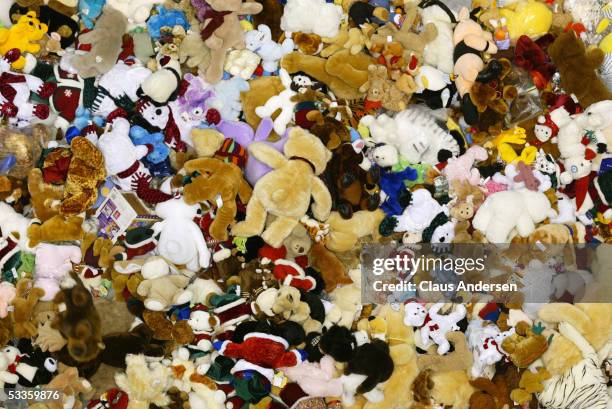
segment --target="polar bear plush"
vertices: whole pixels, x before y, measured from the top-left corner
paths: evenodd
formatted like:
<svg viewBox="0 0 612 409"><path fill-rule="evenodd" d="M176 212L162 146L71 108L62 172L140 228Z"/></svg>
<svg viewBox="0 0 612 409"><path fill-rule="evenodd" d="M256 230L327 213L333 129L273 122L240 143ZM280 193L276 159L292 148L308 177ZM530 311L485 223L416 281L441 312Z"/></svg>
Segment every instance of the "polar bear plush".
<svg viewBox="0 0 612 409"><path fill-rule="evenodd" d="M488 241L492 243L506 243L510 240L514 228L521 237L526 237L535 231L535 224L539 223L550 217L554 217L558 214L552 209L550 202L544 193L531 191L526 189L517 189L519 190L497 192L490 195L478 210L473 220L473 227L484 233Z"/></svg>

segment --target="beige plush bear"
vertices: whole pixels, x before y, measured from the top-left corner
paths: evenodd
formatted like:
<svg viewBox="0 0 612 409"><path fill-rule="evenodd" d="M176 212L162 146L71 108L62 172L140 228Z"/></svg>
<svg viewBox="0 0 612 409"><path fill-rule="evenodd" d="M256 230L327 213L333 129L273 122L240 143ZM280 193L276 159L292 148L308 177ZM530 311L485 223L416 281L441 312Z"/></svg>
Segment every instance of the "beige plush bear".
<svg viewBox="0 0 612 409"><path fill-rule="evenodd" d="M266 143L256 142L249 145L249 153L272 168L271 172L260 178L254 188L252 196L248 204L246 218L243 222L237 223L231 231L234 236L249 237L259 235L271 246L280 247L285 239L290 235L302 216L306 215L311 197L315 200L311 209L315 218L321 221L327 220L331 209L331 196L323 181L318 177L324 170L332 154L317 137L300 128L293 128L290 132L284 148L284 156ZM275 215L276 219L265 229L267 214Z"/></svg>
<svg viewBox="0 0 612 409"><path fill-rule="evenodd" d="M183 275L177 274L171 274L171 269L167 262L161 257L154 256L149 258L142 266L141 273L144 279L139 285L137 289L138 295L145 297L144 306L151 311L162 311L166 310L173 305L179 305L191 301L193 295L191 291L184 288L189 284L190 278Z"/></svg>

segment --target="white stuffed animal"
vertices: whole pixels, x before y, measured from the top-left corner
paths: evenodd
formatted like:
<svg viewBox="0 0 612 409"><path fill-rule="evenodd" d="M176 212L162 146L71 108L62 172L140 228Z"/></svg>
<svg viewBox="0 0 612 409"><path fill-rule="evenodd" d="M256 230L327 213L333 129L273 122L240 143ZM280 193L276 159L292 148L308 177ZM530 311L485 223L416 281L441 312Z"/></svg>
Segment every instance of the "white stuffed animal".
<svg viewBox="0 0 612 409"><path fill-rule="evenodd" d="M245 35L245 43L246 49L256 53L261 57L263 69L271 74L278 70L278 63L283 56L293 51L294 45L292 38L287 38L280 44L272 40L271 30L266 24L260 24L257 29L248 31Z"/></svg>
<svg viewBox="0 0 612 409"><path fill-rule="evenodd" d="M12 240L17 236L13 233L18 233L19 238L16 242L19 248L33 251L34 248L29 247L29 240L27 230L33 220L25 217L19 213L16 212L11 206L0 200L0 223L1 233L0 240L3 242L0 247L4 247L8 243L10 246Z"/></svg>
<svg viewBox="0 0 612 409"><path fill-rule="evenodd" d="M519 175L517 168L515 164L508 164L505 169L503 174L499 172L492 176L493 181L499 183L507 185L509 190L516 190L525 188L525 184L523 181L517 182L514 178ZM536 169L532 169L533 176L540 182L538 186L538 191L544 192L552 187L551 178Z"/></svg>
<svg viewBox="0 0 612 409"><path fill-rule="evenodd" d="M597 143L604 143L611 147L612 143L612 115L609 114L612 112L612 100L604 100L590 105L582 114L577 117L577 120L581 127L587 130L594 132L594 136Z"/></svg>
<svg viewBox="0 0 612 409"><path fill-rule="evenodd" d="M321 37L334 37L338 34L340 25L344 15L342 7L333 3L329 3L324 0L288 0L284 7L280 25L282 30L289 33L300 32L307 34L313 33Z"/></svg>
<svg viewBox="0 0 612 409"><path fill-rule="evenodd" d="M446 73L451 74L454 68L453 55L453 26L450 16L442 8L434 4L421 10L422 24L426 25L430 23L434 24L437 30L437 37L426 45L424 52L424 63L433 66Z"/></svg>
<svg viewBox="0 0 612 409"><path fill-rule="evenodd" d="M535 229L535 224L543 221L549 217L554 217L558 214L553 210L550 202L544 193L531 191L526 189L517 189L519 190L497 192L490 195L477 211L472 223L474 228L484 233L489 243L507 243L515 228L521 237L528 237Z"/></svg>
<svg viewBox="0 0 612 409"><path fill-rule="evenodd" d="M247 49L243 49L241 50L231 50L227 55L225 63L224 70L231 74L232 76L239 77L245 80L249 80L257 68L261 60L261 57L255 53Z"/></svg>
<svg viewBox="0 0 612 409"><path fill-rule="evenodd" d="M4 27L9 28L13 25L12 24L10 17L10 9L12 5L13 5L15 1L13 0L6 0L0 3L0 22Z"/></svg>
<svg viewBox="0 0 612 409"><path fill-rule="evenodd" d="M4 351L0 351L0 398L3 398L4 388L5 384L17 384L19 378L17 374L8 371L9 366L13 363L14 359L13 360L9 353L5 353Z"/></svg>
<svg viewBox="0 0 612 409"><path fill-rule="evenodd" d="M240 77L235 77L228 80L223 80L219 82L213 87L215 95L207 102L210 108L214 108L218 110L224 120L229 121L237 121L242 110L242 105L240 97L241 93L248 91L250 87L247 81Z"/></svg>
<svg viewBox="0 0 612 409"><path fill-rule="evenodd" d="M130 191L134 188L139 177L146 177L150 176L149 170L140 160L149 153L148 147L144 145L135 146L129 136L130 124L127 119L118 117L112 123L112 129L104 133L98 140L98 147L104 157L105 166L107 174L113 177L113 181L123 190Z"/></svg>
<svg viewBox="0 0 612 409"><path fill-rule="evenodd" d="M185 265L190 271L197 271L210 265L211 253L207 246L202 232L199 227L193 220L197 215L200 208L199 204L193 205L188 205L181 196L164 202L158 203L155 207L155 214L164 220L153 224L155 235L160 234L157 249L160 255L176 265ZM167 194L171 194L170 179L166 179L160 189Z"/></svg>
<svg viewBox="0 0 612 409"><path fill-rule="evenodd" d="M397 221L397 225L394 229L395 232L406 232L419 233L429 226L435 217L442 212L448 213L447 207L441 205L435 200L427 189L416 189L412 194L411 203L406 207L401 215L395 217Z"/></svg>
<svg viewBox="0 0 612 409"><path fill-rule="evenodd" d="M401 156L411 163L425 163L434 165L445 161L451 157L457 157L460 153L460 147L458 141L450 134L436 123L435 118L430 114L429 109L418 106L412 106L407 109L398 113L393 117L383 114L376 117L369 115L362 118L361 123L369 128L371 141L376 144L381 143L389 144L397 148Z"/></svg>
<svg viewBox="0 0 612 409"><path fill-rule="evenodd" d="M445 315L439 314L440 309L444 307L444 303L436 303L427 311L425 307L416 301L410 301L404 305L404 325L420 328L420 339L422 347L426 348L430 346L432 342L438 345L437 352L442 355L448 352L450 348L450 344L446 337L447 332L460 330L456 324L465 317L467 312L464 305L458 304L452 312Z"/></svg>
<svg viewBox="0 0 612 409"><path fill-rule="evenodd" d="M279 135L283 135L285 132L288 124L293 118L295 103L290 99L297 94L297 93L291 89L292 80L288 73L285 69L279 69L279 76L285 89L279 94L272 97L262 106L257 107L255 110L256 114L261 118L271 117L271 115L280 108L281 112L273 121L274 127L274 131Z"/></svg>
<svg viewBox="0 0 612 409"><path fill-rule="evenodd" d="M468 346L472 352L474 357L473 365L471 371L472 377L480 377L491 371L491 366L505 358L507 354L502 348L502 344L504 339L514 333L514 328L503 333L495 324L485 325L484 321L480 319L475 319L470 322L466 331L466 337L468 342Z"/></svg>
<svg viewBox="0 0 612 409"><path fill-rule="evenodd" d="M220 323L217 317L204 310L192 310L188 323L192 329L195 337L193 343L197 349L207 352L212 349L212 338L216 327L218 327Z"/></svg>
<svg viewBox="0 0 612 409"><path fill-rule="evenodd" d="M128 20L128 31L131 31L136 28L145 26L146 22L150 16L151 10L155 5L164 3L164 0L107 0L107 4L122 13Z"/></svg>
<svg viewBox="0 0 612 409"><path fill-rule="evenodd" d="M206 304L207 299L210 295L215 294L223 294L223 291L215 281L216 280L210 279L197 278L189 285L188 289L192 292L193 296L191 301L192 305L199 304Z"/></svg>

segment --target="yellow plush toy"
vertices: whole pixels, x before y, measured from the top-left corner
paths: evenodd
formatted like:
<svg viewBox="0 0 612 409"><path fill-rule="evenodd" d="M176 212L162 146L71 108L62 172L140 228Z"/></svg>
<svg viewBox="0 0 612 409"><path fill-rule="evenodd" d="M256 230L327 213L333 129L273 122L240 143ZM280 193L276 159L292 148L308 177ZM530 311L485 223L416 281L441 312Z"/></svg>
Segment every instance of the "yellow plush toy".
<svg viewBox="0 0 612 409"><path fill-rule="evenodd" d="M485 143L485 148L491 148L494 146L497 150L499 155L503 161L509 164L521 161L528 165L534 162L537 154L537 148L533 146L526 146L522 151L520 155L518 155L512 145L525 145L526 141L526 129L519 127L515 127L510 129L502 131L491 141Z"/></svg>
<svg viewBox="0 0 612 409"><path fill-rule="evenodd" d="M545 3L532 0L518 2L511 5L507 8L500 9L500 13L507 21L507 25L511 40L516 41L522 34L534 38L540 37L548 32L552 24L553 15L551 10Z"/></svg>
<svg viewBox="0 0 612 409"><path fill-rule="evenodd" d="M35 11L31 11L19 18L18 23L9 28L0 28L0 54L4 55L10 50L16 48L23 53L27 52L37 54L42 47L36 42L42 39L48 29L47 25L40 22L36 16ZM12 68L18 70L24 69L26 59L22 54L16 61L12 63Z"/></svg>

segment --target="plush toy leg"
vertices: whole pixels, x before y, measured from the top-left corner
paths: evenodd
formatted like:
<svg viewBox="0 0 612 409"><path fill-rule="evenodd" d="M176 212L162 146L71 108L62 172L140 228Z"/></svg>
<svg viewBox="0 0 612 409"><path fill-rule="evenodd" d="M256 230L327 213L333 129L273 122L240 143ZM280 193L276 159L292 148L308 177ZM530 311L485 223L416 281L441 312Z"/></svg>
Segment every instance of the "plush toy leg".
<svg viewBox="0 0 612 409"><path fill-rule="evenodd" d="M227 228L233 220L237 210L235 198L223 198L223 203L222 207L218 210L215 218L210 226L210 234L215 240L224 241L228 239L228 235Z"/></svg>
<svg viewBox="0 0 612 409"><path fill-rule="evenodd" d="M265 225L267 213L265 208L259 199L255 197L252 197L247 206L245 220L236 224L232 229L232 233L234 236L247 237L251 237L255 235L259 235L263 230Z"/></svg>
<svg viewBox="0 0 612 409"><path fill-rule="evenodd" d="M535 225L534 225L533 221L529 215L524 212L519 218L517 222L517 231L521 237L526 237L530 235L535 229Z"/></svg>
<svg viewBox="0 0 612 409"><path fill-rule="evenodd" d="M288 218L284 217L279 217L273 221L263 233L262 236L265 242L276 248L280 247L285 239L289 236L295 227L298 223L297 219Z"/></svg>

